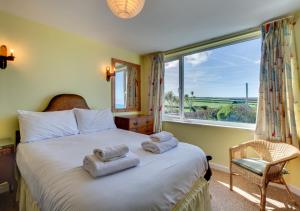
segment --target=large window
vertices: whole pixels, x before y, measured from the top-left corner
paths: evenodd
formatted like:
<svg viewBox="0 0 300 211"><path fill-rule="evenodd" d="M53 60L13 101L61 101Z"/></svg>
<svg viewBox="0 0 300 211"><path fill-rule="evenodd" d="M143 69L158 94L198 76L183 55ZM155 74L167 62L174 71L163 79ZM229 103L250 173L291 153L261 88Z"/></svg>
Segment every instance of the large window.
<svg viewBox="0 0 300 211"><path fill-rule="evenodd" d="M190 54L177 56L175 59L168 60L165 64L165 94L164 117L182 119L197 120L224 123L229 122L255 124L256 120L257 101L259 82L260 56L261 38L254 38L224 45Z"/></svg>

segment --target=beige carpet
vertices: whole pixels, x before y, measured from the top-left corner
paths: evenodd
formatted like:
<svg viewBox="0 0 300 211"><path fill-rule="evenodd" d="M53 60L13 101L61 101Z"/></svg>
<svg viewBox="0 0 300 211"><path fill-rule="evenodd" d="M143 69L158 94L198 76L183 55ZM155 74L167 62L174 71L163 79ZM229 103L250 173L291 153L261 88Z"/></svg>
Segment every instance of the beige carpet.
<svg viewBox="0 0 300 211"><path fill-rule="evenodd" d="M213 171L213 175L212 179L210 183L210 190L212 197L212 203L213 211L259 211L259 189L255 186L247 182L239 176L234 176L234 191L229 191L229 175L225 173L217 171ZM269 187L267 195L267 210L300 210L300 209L295 207L290 201L285 191L274 187ZM0 211L17 211L18 207L15 201L15 193L0 194ZM298 204L300 204L300 197L296 197Z"/></svg>
<svg viewBox="0 0 300 211"><path fill-rule="evenodd" d="M234 176L233 181L234 191L229 191L229 174L217 171L213 171L213 177L210 183L210 190L212 197L212 203L213 211L255 211L259 210L260 194L258 187L249 183L240 176ZM270 186L269 185L267 195L267 210L300 210L300 209L291 203L285 190ZM300 205L300 196L294 196L298 204Z"/></svg>

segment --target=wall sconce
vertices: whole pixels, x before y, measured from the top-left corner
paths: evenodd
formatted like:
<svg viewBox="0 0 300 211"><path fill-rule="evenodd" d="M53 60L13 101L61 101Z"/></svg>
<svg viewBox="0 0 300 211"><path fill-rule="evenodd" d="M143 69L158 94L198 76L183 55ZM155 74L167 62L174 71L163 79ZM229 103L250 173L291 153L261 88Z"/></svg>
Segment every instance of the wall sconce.
<svg viewBox="0 0 300 211"><path fill-rule="evenodd" d="M107 66L106 69L106 80L109 81L110 81L110 78L114 76L115 76L115 71L110 72L112 71L111 70L110 66Z"/></svg>
<svg viewBox="0 0 300 211"><path fill-rule="evenodd" d="M10 54L11 55L7 56L7 47L4 45L3 44L0 48L0 67L1 69L5 69L7 66L7 61L14 61L14 53L13 49L10 50Z"/></svg>

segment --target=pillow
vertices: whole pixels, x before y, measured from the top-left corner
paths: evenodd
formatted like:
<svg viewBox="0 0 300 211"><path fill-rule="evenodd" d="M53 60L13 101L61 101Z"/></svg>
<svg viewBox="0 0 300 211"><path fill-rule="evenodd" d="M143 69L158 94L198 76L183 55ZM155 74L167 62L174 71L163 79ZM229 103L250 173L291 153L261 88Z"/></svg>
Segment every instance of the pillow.
<svg viewBox="0 0 300 211"><path fill-rule="evenodd" d="M74 135L79 133L77 126L76 119L73 111L71 110L50 112L37 112L17 110L18 114L20 128L21 138L21 142L26 143L26 142L37 141L52 138Z"/></svg>
<svg viewBox="0 0 300 211"><path fill-rule="evenodd" d="M112 112L108 109L97 110L81 109L74 109L74 111L76 118L78 126L79 131L81 134L97 132L109 129L115 129L116 127L113 117Z"/></svg>

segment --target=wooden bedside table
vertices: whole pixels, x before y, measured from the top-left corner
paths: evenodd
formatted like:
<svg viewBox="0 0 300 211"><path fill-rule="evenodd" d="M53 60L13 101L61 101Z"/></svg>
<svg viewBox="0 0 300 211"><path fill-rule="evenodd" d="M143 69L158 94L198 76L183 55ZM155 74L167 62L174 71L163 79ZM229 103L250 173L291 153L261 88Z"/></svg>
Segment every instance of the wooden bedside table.
<svg viewBox="0 0 300 211"><path fill-rule="evenodd" d="M149 135L153 133L153 117L148 115L127 115L125 116L115 116L115 123L118 128L128 130L135 132L144 134Z"/></svg>
<svg viewBox="0 0 300 211"><path fill-rule="evenodd" d="M11 140L13 139L0 139L0 183L7 182L9 183L9 188L12 192L15 186L14 172L15 168L15 146L13 141Z"/></svg>

